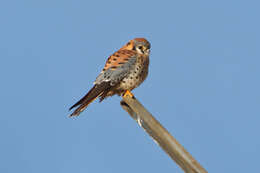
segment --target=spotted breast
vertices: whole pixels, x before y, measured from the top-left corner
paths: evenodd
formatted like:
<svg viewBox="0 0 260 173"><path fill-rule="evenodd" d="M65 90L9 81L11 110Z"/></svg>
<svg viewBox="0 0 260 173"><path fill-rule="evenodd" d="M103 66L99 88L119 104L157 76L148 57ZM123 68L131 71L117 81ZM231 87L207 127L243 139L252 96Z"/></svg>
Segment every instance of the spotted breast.
<svg viewBox="0 0 260 173"><path fill-rule="evenodd" d="M99 97L101 101L108 97L116 94L124 96L132 90L140 85L146 78L148 74L148 70L150 49L151 45L145 38L136 38L131 40L108 58L105 65L103 69L96 79L93 86L86 95L73 105L70 109L76 108L70 116L77 116L94 100Z"/></svg>
<svg viewBox="0 0 260 173"><path fill-rule="evenodd" d="M148 74L149 58L150 57L146 56L138 55L136 61L136 62L133 67L130 71L128 75L123 79L118 87L119 90L132 90L140 85L146 78Z"/></svg>

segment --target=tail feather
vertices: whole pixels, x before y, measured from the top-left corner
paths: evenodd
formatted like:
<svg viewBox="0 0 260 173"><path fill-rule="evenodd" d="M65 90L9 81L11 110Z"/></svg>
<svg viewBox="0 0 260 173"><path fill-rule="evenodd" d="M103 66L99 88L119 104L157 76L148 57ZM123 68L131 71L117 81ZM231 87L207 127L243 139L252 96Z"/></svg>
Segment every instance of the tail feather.
<svg viewBox="0 0 260 173"><path fill-rule="evenodd" d="M74 116L78 116L81 112L85 110L89 104L93 101L105 91L109 89L111 87L109 83L107 81L106 83L102 83L97 85L93 85L95 86L82 98L72 106L68 109L70 110L78 106L79 106L70 116L70 117Z"/></svg>

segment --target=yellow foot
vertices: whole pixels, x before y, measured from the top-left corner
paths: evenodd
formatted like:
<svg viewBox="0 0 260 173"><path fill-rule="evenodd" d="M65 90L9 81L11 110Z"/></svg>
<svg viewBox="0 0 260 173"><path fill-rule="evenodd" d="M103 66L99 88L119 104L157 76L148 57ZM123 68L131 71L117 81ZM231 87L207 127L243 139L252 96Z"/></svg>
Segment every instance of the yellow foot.
<svg viewBox="0 0 260 173"><path fill-rule="evenodd" d="M123 97L127 97L128 96L132 98L135 96L128 90L126 90L126 91L123 95Z"/></svg>

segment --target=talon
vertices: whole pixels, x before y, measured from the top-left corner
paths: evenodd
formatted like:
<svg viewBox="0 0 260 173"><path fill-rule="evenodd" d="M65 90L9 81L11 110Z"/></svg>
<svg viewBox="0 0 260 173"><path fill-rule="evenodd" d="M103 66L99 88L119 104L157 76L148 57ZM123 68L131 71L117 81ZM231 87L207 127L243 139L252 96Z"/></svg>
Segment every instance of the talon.
<svg viewBox="0 0 260 173"><path fill-rule="evenodd" d="M128 96L132 98L135 96L128 90L126 90L126 91L123 95L123 97L127 97Z"/></svg>

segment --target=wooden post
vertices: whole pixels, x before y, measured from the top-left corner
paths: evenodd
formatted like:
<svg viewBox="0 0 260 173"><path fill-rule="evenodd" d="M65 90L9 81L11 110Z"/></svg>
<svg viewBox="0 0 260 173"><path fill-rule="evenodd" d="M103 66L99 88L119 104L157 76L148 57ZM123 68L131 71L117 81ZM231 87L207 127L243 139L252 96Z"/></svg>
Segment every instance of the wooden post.
<svg viewBox="0 0 260 173"><path fill-rule="evenodd" d="M137 122L161 147L186 173L207 173L207 171L192 157L176 139L154 118L143 106L136 98L129 96L131 95L126 95L120 103L123 109L127 111L131 116L131 117L137 121Z"/></svg>

